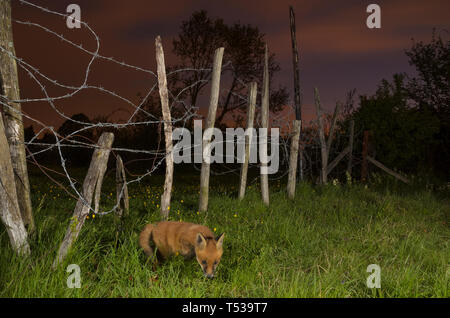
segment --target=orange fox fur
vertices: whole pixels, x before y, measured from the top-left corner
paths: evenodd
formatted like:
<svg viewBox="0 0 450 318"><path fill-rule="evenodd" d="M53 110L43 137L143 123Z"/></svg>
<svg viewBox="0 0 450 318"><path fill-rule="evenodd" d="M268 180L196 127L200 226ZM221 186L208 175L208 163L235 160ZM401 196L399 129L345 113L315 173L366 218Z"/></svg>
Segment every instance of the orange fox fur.
<svg viewBox="0 0 450 318"><path fill-rule="evenodd" d="M215 238L213 232L206 226L185 222L165 221L155 224L147 224L140 234L139 240L139 244L143 249L145 254L149 257L153 257L154 253L151 244L155 246L158 252L163 258L167 258L172 255L180 254L186 258L190 258L195 255L197 260L201 267L205 276L209 278L214 277L217 266L220 262L223 251L222 247L223 243L224 233Z"/></svg>

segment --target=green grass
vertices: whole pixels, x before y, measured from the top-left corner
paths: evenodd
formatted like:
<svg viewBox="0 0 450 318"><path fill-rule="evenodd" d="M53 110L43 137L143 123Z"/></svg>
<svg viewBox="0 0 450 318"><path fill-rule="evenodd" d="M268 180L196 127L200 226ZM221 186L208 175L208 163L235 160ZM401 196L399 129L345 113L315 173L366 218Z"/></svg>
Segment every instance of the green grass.
<svg viewBox="0 0 450 318"><path fill-rule="evenodd" d="M224 253L215 280L205 279L196 260L186 261L176 256L154 269L145 262L145 258L137 243L139 232L147 222L158 222L162 177L150 177L148 182L130 185L130 200L131 214L120 224L112 214L88 219L79 237L64 263L55 271L51 266L70 219L75 203L67 194L43 177L33 176L31 180L37 230L31 241L32 255L27 259L21 259L11 250L8 237L2 224L0 228L0 297L449 297L449 196L438 195L430 190L394 185L339 185L315 186L305 183L298 186L295 201L287 200L284 183L276 181L271 184L271 204L268 209L260 202L259 184L251 184L243 201L237 201L237 182L226 176L213 179L210 191L209 211L205 214L197 212L199 186L197 177L177 176L172 198L171 219L188 221L207 225L218 233L225 232ZM366 286L368 264L378 264L381 268L381 289L371 289ZM78 264L81 269L81 289L67 289L66 281L70 274L65 271L69 264ZM114 184L108 177L104 185L102 201L104 209L111 209L115 199Z"/></svg>

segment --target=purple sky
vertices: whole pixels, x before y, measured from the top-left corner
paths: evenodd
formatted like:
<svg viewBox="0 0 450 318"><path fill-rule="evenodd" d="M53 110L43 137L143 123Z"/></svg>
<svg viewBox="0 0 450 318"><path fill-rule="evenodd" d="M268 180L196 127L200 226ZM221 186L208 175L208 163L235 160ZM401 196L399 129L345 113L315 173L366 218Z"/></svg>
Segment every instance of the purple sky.
<svg viewBox="0 0 450 318"><path fill-rule="evenodd" d="M319 88L323 105L330 113L337 100L344 101L346 92L353 88L357 88L357 94L373 94L382 78L391 79L393 74L399 72L413 73L404 51L411 47L413 38L417 41L430 41L433 27L449 30L450 1L422 0L356 1L352 0L338 1L260 1L213 1L91 0L30 0L36 4L64 14L68 3L80 4L83 19L101 38L101 54L127 63L156 71L154 52L154 40L157 35L162 36L168 65L175 60L171 50L172 39L178 32L181 22L188 19L195 10L205 9L214 18L222 18L228 23L239 22L256 26L265 34L270 51L274 53L282 69L277 75L276 82L286 86L291 94L290 104L293 98L291 43L289 29L289 5L293 5L296 14L297 38L300 50L301 84L303 100L303 116L308 120L315 117L313 105L313 87ZM49 76L69 85L80 86L89 57L38 28L13 23L17 55ZM89 83L102 86L138 103L137 93L146 91L153 82L146 74L126 69L107 62L96 62L93 66ZM13 18L41 24L90 49L94 49L95 45L91 35L85 30L68 30L64 20L13 0ZM91 118L99 114L108 114L118 108L127 106L116 99L97 92L84 91L73 98L57 102L57 106L69 116L82 111ZM64 120L45 104L37 103L25 103L22 107L26 113L46 124L58 127ZM19 71L22 98L43 98L41 90L24 72ZM381 6L381 29L367 29L366 24L366 6L372 2ZM63 91L46 82L46 86L52 95L60 95Z"/></svg>

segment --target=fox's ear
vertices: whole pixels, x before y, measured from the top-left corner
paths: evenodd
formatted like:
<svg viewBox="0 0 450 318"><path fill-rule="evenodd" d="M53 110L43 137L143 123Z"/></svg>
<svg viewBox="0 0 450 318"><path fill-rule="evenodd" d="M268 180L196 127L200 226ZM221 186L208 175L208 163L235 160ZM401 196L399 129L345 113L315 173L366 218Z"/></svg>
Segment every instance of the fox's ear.
<svg viewBox="0 0 450 318"><path fill-rule="evenodd" d="M217 244L216 242L217 249L218 248L222 248L223 242L224 237L225 233L220 234L216 239Z"/></svg>
<svg viewBox="0 0 450 318"><path fill-rule="evenodd" d="M205 248L207 244L206 240L202 234L200 233L197 234L196 244L197 248L202 249L204 249Z"/></svg>

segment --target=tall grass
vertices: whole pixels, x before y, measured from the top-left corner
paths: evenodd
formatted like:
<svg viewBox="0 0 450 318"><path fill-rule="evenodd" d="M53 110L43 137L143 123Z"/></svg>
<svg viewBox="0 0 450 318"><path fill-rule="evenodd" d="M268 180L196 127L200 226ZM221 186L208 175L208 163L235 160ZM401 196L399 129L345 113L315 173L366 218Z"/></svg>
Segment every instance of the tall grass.
<svg viewBox="0 0 450 318"><path fill-rule="evenodd" d="M79 237L64 263L56 270L50 269L76 203L63 192L40 177L32 178L33 200L37 229L31 240L32 255L27 259L21 259L12 252L5 229L0 226L0 297L449 297L449 200L426 190L356 185L341 185L315 186L305 183L298 185L295 201L287 200L284 183L278 181L271 183L271 205L267 208L261 203L258 183L251 185L244 200L237 201L237 185L223 178L214 180L210 193L209 209L207 213L198 213L198 180L181 176L175 186L171 209L171 219L205 224L218 233L225 232L224 254L215 279L205 279L196 260L186 261L180 257L174 257L155 268L148 264L137 244L139 232L147 222L158 222L162 180L152 178L152 184L133 184L130 189L130 216L121 222L112 215L89 217ZM368 264L378 264L381 269L381 289L371 289L366 286ZM66 282L70 274L65 271L69 264L79 264L81 271L81 289L69 289ZM115 197L113 181L107 178L103 193L103 208L108 209L113 206Z"/></svg>

